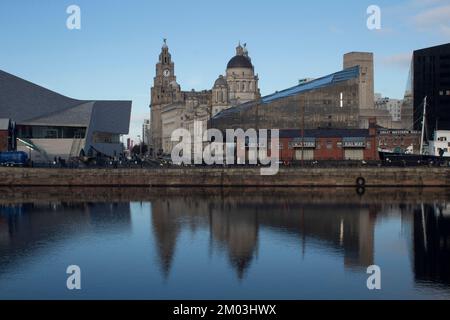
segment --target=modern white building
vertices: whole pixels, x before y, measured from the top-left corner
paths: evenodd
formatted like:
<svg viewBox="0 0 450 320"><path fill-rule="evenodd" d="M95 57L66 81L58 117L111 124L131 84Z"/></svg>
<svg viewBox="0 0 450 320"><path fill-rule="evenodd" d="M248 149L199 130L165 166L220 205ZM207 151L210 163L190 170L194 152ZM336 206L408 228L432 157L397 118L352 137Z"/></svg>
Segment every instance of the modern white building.
<svg viewBox="0 0 450 320"><path fill-rule="evenodd" d="M151 125L151 120L149 119L145 119L143 124L142 127L142 140L144 144L148 146L150 143Z"/></svg>
<svg viewBox="0 0 450 320"><path fill-rule="evenodd" d="M434 132L434 136L433 140L429 141L428 154L438 156L450 157L450 131L448 130L439 130Z"/></svg>
<svg viewBox="0 0 450 320"><path fill-rule="evenodd" d="M382 97L382 95L380 94L375 94L375 103L376 109L380 110L384 110L388 111L392 118L392 121L397 122L401 121L402 117L401 116L401 112L403 100L396 99L392 99L387 97Z"/></svg>

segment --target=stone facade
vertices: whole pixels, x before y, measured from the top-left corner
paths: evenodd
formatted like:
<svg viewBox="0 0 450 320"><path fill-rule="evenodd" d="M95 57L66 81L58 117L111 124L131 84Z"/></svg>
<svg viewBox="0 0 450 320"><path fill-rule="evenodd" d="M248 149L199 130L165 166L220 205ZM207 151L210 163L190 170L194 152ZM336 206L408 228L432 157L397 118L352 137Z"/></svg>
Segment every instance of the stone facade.
<svg viewBox="0 0 450 320"><path fill-rule="evenodd" d="M155 154L169 154L176 143L171 141L172 132L179 128L187 129L193 134L194 121L201 121L206 130L207 121L214 115L233 106L254 100L259 97L258 77L255 73L246 46L238 45L235 56L228 63L225 76L221 74L211 90L195 91L182 91L176 80L175 71L175 66L165 40L156 67L156 74L151 92L151 147Z"/></svg>
<svg viewBox="0 0 450 320"><path fill-rule="evenodd" d="M343 64L344 69L350 68L354 66L360 66L360 80L359 84L360 88L359 93L360 109L374 109L374 60L373 53L363 52L351 52L344 55Z"/></svg>
<svg viewBox="0 0 450 320"><path fill-rule="evenodd" d="M280 168L279 174L272 176L260 176L260 168L202 168L198 169L174 168L155 170L118 169L75 169L69 170L65 169L5 168L0 168L0 186L10 187L15 186L23 187L32 186L64 187L89 186L116 186L155 187L187 187L192 193L192 187L270 187L323 187L327 186L340 187L354 187L358 178L363 176L367 187L376 186L409 187L437 187L450 186L450 168L413 167L409 168L385 167L323 168ZM151 193L151 188L145 190ZM30 196L35 195L26 193Z"/></svg>
<svg viewBox="0 0 450 320"><path fill-rule="evenodd" d="M376 118L378 125L386 128L399 127L393 123L390 113L386 110L380 110L375 107L374 78L374 58L373 53L367 52L351 52L344 55L344 60L343 65L344 69L356 66L360 67L359 87L358 91L359 95L359 128L368 128L370 118Z"/></svg>

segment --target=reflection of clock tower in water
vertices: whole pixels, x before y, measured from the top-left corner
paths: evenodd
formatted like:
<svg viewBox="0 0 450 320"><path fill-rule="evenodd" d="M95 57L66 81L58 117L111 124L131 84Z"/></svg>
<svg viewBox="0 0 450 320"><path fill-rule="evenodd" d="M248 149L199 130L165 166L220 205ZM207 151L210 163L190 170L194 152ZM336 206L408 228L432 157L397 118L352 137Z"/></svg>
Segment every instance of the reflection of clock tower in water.
<svg viewBox="0 0 450 320"><path fill-rule="evenodd" d="M153 148L156 153L162 148L161 142L162 134L161 111L163 106L176 102L181 100L181 93L180 86L177 84L174 72L174 64L171 59L171 55L165 39L164 42L158 63L156 65L156 75L154 79L154 84L151 90L151 127L152 135L151 133Z"/></svg>

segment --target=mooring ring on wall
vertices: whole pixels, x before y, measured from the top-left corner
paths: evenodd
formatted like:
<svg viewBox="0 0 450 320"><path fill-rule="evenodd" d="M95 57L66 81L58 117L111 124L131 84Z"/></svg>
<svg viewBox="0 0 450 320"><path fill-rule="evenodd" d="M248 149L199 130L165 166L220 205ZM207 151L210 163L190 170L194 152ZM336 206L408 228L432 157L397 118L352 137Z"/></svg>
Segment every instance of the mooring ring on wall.
<svg viewBox="0 0 450 320"><path fill-rule="evenodd" d="M364 178L363 177L359 177L356 179L356 183L358 187L364 187L366 184L366 182Z"/></svg>
<svg viewBox="0 0 450 320"><path fill-rule="evenodd" d="M362 196L365 194L366 189L363 187L357 187L356 191L357 195Z"/></svg>

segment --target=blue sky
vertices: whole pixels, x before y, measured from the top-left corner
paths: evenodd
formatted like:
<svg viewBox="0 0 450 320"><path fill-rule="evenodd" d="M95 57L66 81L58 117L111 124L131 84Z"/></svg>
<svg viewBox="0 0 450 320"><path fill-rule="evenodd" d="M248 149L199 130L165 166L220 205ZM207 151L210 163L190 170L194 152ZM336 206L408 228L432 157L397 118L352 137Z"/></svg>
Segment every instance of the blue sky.
<svg viewBox="0 0 450 320"><path fill-rule="evenodd" d="M295 85L300 78L318 77L340 70L342 66L342 54L351 51L370 51L375 53L375 91L394 98L402 98L408 75L410 57L414 49L450 42L450 0L341 0L317 0L313 1L287 0L270 1L264 0L229 0L225 1L187 0L156 1L150 0L39 0L0 0L0 69L11 73L66 95L80 99L117 99L134 100L130 135L134 137L139 134L143 119L149 117L150 90L155 72L155 65L161 48L162 38L168 38L169 47L176 65L176 75L183 90L198 89L210 89L218 75L224 73L228 61L234 54L238 41L246 42L260 80L260 87L263 95ZM371 31L366 27L367 7L372 4L379 5L382 15L382 28L378 31ZM66 29L67 7L74 4L81 8L81 30Z"/></svg>

